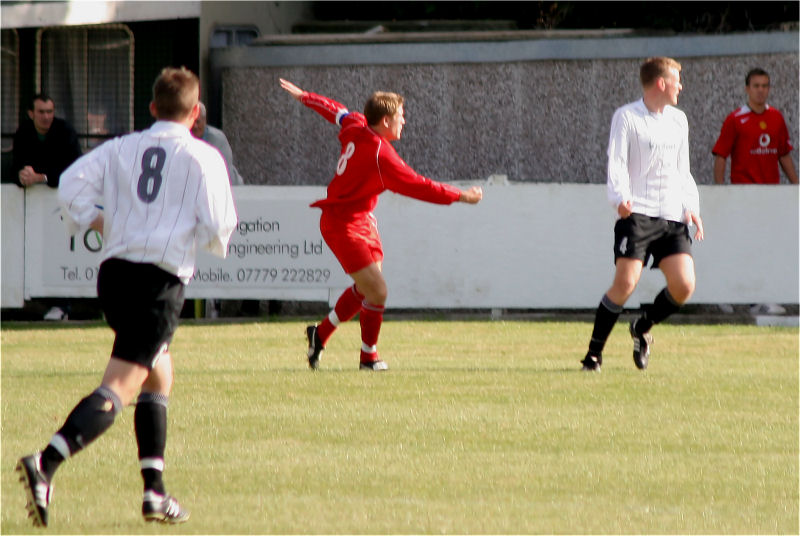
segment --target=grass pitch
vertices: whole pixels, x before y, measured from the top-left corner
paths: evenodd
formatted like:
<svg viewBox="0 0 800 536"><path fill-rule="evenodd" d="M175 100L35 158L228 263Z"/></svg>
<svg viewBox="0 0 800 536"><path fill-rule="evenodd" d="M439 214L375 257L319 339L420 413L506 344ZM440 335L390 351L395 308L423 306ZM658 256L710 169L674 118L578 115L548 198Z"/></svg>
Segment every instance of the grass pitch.
<svg viewBox="0 0 800 536"><path fill-rule="evenodd" d="M642 373L633 366L629 336L622 320L610 337L602 373L581 373L579 368L591 330L589 323L387 321L382 331L380 351L392 370L381 374L357 371L358 323L344 324L330 342L317 372L306 369L304 321L231 324L182 324L172 346L177 379L171 400L165 478L166 486L193 514L188 524L172 527L145 524L140 517L141 488L131 408L126 409L106 434L63 466L56 477L49 533L204 534L571 533L671 534L676 533L798 534L798 329L743 326L657 325L650 368ZM102 324L49 326L5 324L2 335L2 533L36 533L25 516L24 495L13 469L20 456L44 447L76 402L98 385L111 346L112 332Z"/></svg>

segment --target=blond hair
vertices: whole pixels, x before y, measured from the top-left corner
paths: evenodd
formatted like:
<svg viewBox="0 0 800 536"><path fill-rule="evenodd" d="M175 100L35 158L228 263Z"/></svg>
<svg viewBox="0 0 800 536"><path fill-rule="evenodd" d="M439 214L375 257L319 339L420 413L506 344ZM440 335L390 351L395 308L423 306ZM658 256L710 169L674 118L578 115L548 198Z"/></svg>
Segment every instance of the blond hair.
<svg viewBox="0 0 800 536"><path fill-rule="evenodd" d="M187 116L198 102L199 94L199 80L197 76L185 67L176 68L168 67L162 69L153 86L153 100L158 118L165 120L181 120Z"/></svg>
<svg viewBox="0 0 800 536"><path fill-rule="evenodd" d="M375 125L380 122L384 116L393 116L403 104L404 100L402 96L397 93L377 91L371 95L365 104L364 111L364 115L369 125Z"/></svg>
<svg viewBox="0 0 800 536"><path fill-rule="evenodd" d="M664 78L668 76L670 69L676 69L679 73L681 70L681 65L674 59L666 57L653 57L648 59L640 66L640 80L643 87L648 87L654 83L660 77Z"/></svg>

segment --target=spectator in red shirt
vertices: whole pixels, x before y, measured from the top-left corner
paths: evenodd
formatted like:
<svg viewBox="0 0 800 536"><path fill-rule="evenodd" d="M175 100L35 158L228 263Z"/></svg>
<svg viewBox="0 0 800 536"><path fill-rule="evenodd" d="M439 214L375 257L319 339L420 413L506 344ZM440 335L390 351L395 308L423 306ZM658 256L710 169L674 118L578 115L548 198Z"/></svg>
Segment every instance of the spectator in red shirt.
<svg viewBox="0 0 800 536"><path fill-rule="evenodd" d="M731 184L778 184L780 180L778 165L782 168L788 180L797 185L798 177L791 156L792 149L786 124L780 111L768 105L766 101L769 95L770 83L769 75L762 69L757 68L751 70L746 77L745 91L748 97L748 103L734 111L725 119L718 139L711 152L715 155L714 172L714 179L717 184L724 184L725 176L726 159L731 156Z"/></svg>
<svg viewBox="0 0 800 536"><path fill-rule="evenodd" d="M280 84L292 97L317 112L330 122L341 126L339 137L342 147L335 174L327 189L327 197L310 205L322 209L320 228L322 236L344 269L356 283L344 292L329 315L317 325L307 327L309 367L317 369L321 352L338 325L360 313L362 344L360 356L360 370L388 370L387 364L378 357L377 345L387 294L387 286L381 272L383 253L376 220L372 213L382 192L386 190L428 202L448 205L457 201L474 204L482 200L482 190L478 185L463 191L452 185L437 182L418 174L399 157L390 142L400 139L405 122L402 96L393 93L375 92L365 104L364 114L348 111L342 104L320 95L305 91L288 81L281 79Z"/></svg>

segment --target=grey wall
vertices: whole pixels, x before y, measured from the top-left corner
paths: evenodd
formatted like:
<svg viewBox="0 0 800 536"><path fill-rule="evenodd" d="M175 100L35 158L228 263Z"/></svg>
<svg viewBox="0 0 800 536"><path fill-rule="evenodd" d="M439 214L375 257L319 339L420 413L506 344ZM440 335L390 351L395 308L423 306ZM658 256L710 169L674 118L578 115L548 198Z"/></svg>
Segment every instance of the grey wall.
<svg viewBox="0 0 800 536"><path fill-rule="evenodd" d="M288 78L302 88L329 96L357 111L371 92L379 88L404 94L407 121L402 140L394 143L401 156L417 171L436 180L449 181L482 179L493 173L507 174L511 181L605 183L606 148L610 121L614 109L641 96L637 70L643 58L654 55L669 55L681 61L684 88L678 105L689 117L692 171L698 184L713 183L711 150L725 116L745 102L744 75L752 67L759 66L771 73L771 104L784 113L794 145L798 139L798 48L796 32L741 35L655 38L626 37L475 42L381 43L270 43L238 50L225 49L211 62L222 82L223 127L232 145L238 166L247 184L328 184L339 150L337 128L289 97L278 85L278 77Z"/></svg>

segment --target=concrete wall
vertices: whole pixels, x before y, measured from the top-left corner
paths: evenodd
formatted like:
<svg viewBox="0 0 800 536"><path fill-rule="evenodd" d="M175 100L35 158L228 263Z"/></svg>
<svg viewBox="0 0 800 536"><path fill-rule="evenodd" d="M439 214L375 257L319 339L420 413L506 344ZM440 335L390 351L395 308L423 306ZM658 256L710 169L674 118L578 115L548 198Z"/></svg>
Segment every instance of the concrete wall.
<svg viewBox="0 0 800 536"><path fill-rule="evenodd" d="M794 144L798 139L798 37L796 32L715 36L627 37L594 33L579 38L572 34L518 32L412 37L403 42L386 42L385 37L363 38L327 36L328 41L293 36L289 39L265 39L260 46L212 51L212 69L222 80L223 125L232 146L237 165L248 184L328 184L339 149L336 128L288 97L278 85L278 77L288 78L303 88L329 96L358 111L370 93L379 88L404 94L407 122L402 140L394 144L403 158L420 173L441 181L476 180L497 173L508 175L510 181L605 183L606 151L610 118L617 107L641 96L637 70L643 58L655 55L673 56L682 63L684 89L678 104L689 117L692 170L698 184L713 183L711 150L726 115L745 102L744 75L757 65L771 73L771 104L783 112Z"/></svg>

